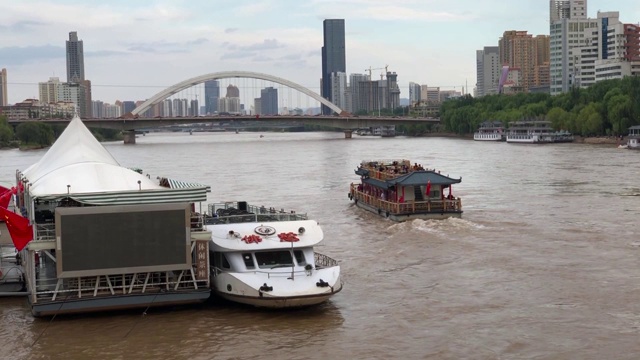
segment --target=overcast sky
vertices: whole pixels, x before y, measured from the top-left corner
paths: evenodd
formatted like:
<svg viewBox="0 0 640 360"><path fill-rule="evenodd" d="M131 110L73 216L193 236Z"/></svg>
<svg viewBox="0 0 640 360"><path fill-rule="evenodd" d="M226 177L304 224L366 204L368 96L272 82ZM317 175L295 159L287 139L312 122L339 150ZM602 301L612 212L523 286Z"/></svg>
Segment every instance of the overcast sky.
<svg viewBox="0 0 640 360"><path fill-rule="evenodd" d="M408 96L409 81L459 90L466 84L471 92L476 82L475 50L496 44L504 30L527 30L533 34L549 34L549 0L218 0L183 0L170 1L138 0L82 1L78 0L22 1L0 0L0 68L7 68L10 104L38 95L37 83L54 76L66 80L65 44L69 31L76 31L84 44L86 78L93 82L93 98L105 101L146 99L165 87L195 76L218 71L240 70L261 72L285 78L318 91L321 70L322 20L328 18L344 18L346 22L347 73L362 73L370 66L376 68L389 64L389 70L397 72L403 98ZM588 13L594 18L598 11L619 11L622 22L636 23L640 22L640 0L589 0Z"/></svg>

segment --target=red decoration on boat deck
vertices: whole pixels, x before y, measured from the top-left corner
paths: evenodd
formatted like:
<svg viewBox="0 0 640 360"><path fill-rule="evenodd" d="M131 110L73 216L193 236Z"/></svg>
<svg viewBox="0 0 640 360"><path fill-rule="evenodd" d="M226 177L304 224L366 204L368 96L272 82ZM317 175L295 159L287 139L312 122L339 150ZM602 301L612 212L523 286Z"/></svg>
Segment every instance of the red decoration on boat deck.
<svg viewBox="0 0 640 360"><path fill-rule="evenodd" d="M253 243L259 243L263 240L262 239L260 236L251 234L253 235L245 235L242 239L244 242L248 244Z"/></svg>
<svg viewBox="0 0 640 360"><path fill-rule="evenodd" d="M15 247L20 252L33 238L33 226L30 224L28 219L5 208L0 208L0 217L4 220Z"/></svg>
<svg viewBox="0 0 640 360"><path fill-rule="evenodd" d="M299 239L296 235L296 234L292 232L287 232L289 233L282 233L278 234L279 239L280 237L280 242L295 242L299 241Z"/></svg>

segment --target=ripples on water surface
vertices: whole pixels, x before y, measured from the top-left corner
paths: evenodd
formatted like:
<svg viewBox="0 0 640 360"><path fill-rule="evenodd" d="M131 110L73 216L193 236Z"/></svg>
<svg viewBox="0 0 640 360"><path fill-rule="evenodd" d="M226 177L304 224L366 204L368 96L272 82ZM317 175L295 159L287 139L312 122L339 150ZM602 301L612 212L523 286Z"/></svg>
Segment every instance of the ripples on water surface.
<svg viewBox="0 0 640 360"><path fill-rule="evenodd" d="M323 306L295 311L265 311L222 303L176 309L151 309L144 318L139 311L102 315L59 317L53 321L31 318L25 299L0 299L0 357L11 359L107 359L318 358L549 359L636 359L640 353L640 282L638 224L640 193L640 153L609 147L569 144L534 146L435 138L402 138L386 139L363 137L345 140L342 133L270 133L212 134L152 134L139 138L135 147L111 142L105 146L123 166L143 168L146 173L212 185L209 201L237 200L306 212L322 224L326 240L319 250L341 261L345 289ZM362 159L407 158L464 180L453 191L463 199L463 219L394 223L354 207L347 199L348 183L358 180L353 171ZM0 182L11 182L16 169L24 169L39 159L45 151L4 150L0 152Z"/></svg>

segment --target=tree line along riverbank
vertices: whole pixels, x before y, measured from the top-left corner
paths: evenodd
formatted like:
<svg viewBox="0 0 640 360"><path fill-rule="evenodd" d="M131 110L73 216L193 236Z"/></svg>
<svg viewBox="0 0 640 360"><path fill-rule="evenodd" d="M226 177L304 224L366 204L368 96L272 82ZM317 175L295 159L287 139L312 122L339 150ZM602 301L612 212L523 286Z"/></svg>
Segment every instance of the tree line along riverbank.
<svg viewBox="0 0 640 360"><path fill-rule="evenodd" d="M553 128L557 130L567 130L584 138L611 137L614 141L616 136L627 134L630 126L640 124L640 77L627 77L623 79L601 81L585 89L575 88L566 93L553 96L542 93L524 93L512 95L490 95L479 98L468 96L443 102L440 112L440 125L443 131L459 134L472 134L485 120L501 121L506 128L511 121L538 119L551 121Z"/></svg>
<svg viewBox="0 0 640 360"><path fill-rule="evenodd" d="M0 115L0 148L13 148L30 149L47 147L51 145L64 130L66 126L62 125L52 125L37 121L19 124L14 131L13 127L8 123L6 117ZM122 140L123 137L120 131L109 129L100 129L92 128L91 131L96 138L100 141L105 141Z"/></svg>

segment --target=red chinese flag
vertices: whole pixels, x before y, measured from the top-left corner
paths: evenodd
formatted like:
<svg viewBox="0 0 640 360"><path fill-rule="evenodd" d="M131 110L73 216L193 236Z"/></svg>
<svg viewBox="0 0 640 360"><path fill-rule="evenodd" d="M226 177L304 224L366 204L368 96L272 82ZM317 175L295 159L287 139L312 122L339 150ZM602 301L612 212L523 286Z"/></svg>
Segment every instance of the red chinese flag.
<svg viewBox="0 0 640 360"><path fill-rule="evenodd" d="M29 224L29 220L19 215L4 208L0 207L0 217L4 220L15 247L19 251L23 249L33 238L33 230L32 225Z"/></svg>
<svg viewBox="0 0 640 360"><path fill-rule="evenodd" d="M430 180L428 180L426 188L426 190L425 194L429 197L430 197L431 188L431 184Z"/></svg>
<svg viewBox="0 0 640 360"><path fill-rule="evenodd" d="M5 208L7 208L9 204L11 198L12 192L11 190L0 186L0 207Z"/></svg>

